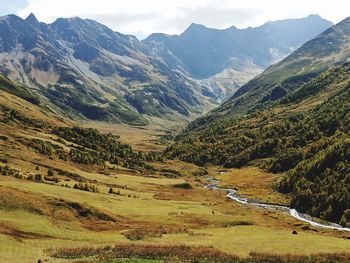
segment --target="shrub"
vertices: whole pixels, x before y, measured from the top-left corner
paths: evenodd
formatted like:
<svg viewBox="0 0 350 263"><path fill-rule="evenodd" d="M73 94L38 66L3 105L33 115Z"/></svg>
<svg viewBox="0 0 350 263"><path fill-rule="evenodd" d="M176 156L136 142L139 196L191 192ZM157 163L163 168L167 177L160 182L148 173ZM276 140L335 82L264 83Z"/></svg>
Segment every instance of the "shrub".
<svg viewBox="0 0 350 263"><path fill-rule="evenodd" d="M54 176L54 170L51 168L49 168L47 174L49 176Z"/></svg>

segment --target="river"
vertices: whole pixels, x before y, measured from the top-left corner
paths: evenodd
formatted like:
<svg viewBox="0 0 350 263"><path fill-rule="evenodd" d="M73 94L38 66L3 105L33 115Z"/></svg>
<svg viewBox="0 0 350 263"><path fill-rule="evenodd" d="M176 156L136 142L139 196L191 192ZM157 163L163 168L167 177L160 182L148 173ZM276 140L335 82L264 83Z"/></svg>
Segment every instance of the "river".
<svg viewBox="0 0 350 263"><path fill-rule="evenodd" d="M239 203L256 207L269 210L275 210L280 211L286 213L295 218L301 221L306 222L315 227L320 228L333 229L343 231L349 231L350 233L350 228L346 227L341 227L343 226L330 222L322 222L322 223L315 221L309 214L300 213L296 210L287 206L271 204L264 203L254 200L247 198L242 197L237 194L237 190L229 188L224 188L220 187L220 181L213 178L209 178L206 180L210 183L205 186L206 189L218 190L222 190L227 192L227 197Z"/></svg>

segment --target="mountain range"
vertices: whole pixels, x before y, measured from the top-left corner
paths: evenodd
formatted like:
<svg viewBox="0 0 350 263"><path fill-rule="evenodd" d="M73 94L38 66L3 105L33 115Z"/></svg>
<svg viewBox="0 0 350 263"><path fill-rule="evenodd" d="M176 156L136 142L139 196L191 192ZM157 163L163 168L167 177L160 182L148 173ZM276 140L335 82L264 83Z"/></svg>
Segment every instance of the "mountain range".
<svg viewBox="0 0 350 263"><path fill-rule="evenodd" d="M239 29L233 27L221 30L193 24L183 33L177 36L154 34L142 41L132 36L118 33L95 21L78 18L61 18L50 24L40 23L32 13L25 20L11 14L0 19L0 261L5 262L132 262L154 261L229 262L349 262L350 212L350 17L335 25L313 14L306 18L269 22L257 28Z"/></svg>
<svg viewBox="0 0 350 263"><path fill-rule="evenodd" d="M307 42L288 56L279 62L272 65L259 75L245 84L229 99L224 103L203 117L198 119L192 124L195 128L199 123L206 124L226 116L243 115L261 110L275 104L292 93L306 83L316 77L321 73L334 66L348 61L350 56L349 43L349 27L350 19L347 18Z"/></svg>
<svg viewBox="0 0 350 263"><path fill-rule="evenodd" d="M159 33L151 35L142 42L155 46L165 48L166 52L160 48L155 50L171 68L185 69L192 77L199 79L204 79L209 78L223 71L228 68L239 69L246 66L251 66L263 69L278 61L307 41L331 26L333 24L316 15L311 15L307 17L299 19L289 19L278 21L268 22L259 27L253 28L239 29L233 26L223 30L208 28L203 25L192 23L182 34L173 36Z"/></svg>
<svg viewBox="0 0 350 263"><path fill-rule="evenodd" d="M255 166L273 173L281 173L282 175L275 185L276 189L291 196L291 205L301 211L323 219L349 226L350 222L349 154L350 116L349 99L350 93L350 18L347 18L306 43L284 59L270 67L257 77L243 86L225 103L205 116L191 123L177 138L175 143L167 149L168 156L201 165L219 165L230 168L240 168L244 166Z"/></svg>
<svg viewBox="0 0 350 263"><path fill-rule="evenodd" d="M24 93L30 94L31 101L37 103L53 113L62 117L120 122L136 125L144 125L154 117L169 119L192 119L213 108L233 94L241 85L259 73L263 69L286 55L303 43L329 27L331 23L318 16L313 15L306 18L271 22L260 27L241 30L234 27L224 30L209 29L201 25L193 24L179 36L170 36L162 34L154 34L140 42L136 37L120 34L93 20L76 18L61 18L50 24L40 23L32 13L25 19L12 15L0 17L0 72L20 86ZM250 46L252 42L262 44Z"/></svg>
<svg viewBox="0 0 350 263"><path fill-rule="evenodd" d="M311 15L307 17L299 19L290 19L268 22L259 27L253 28L239 29L233 26L223 30L208 28L203 25L193 23L180 35L153 34L143 41L152 47L153 53L162 58L168 64L170 68L184 71L192 77L196 79L202 79L204 84L210 87L214 90L219 90L219 96L222 100L226 100L238 90L238 88L255 76L262 72L266 68L282 59L304 43L328 28L333 24L317 15Z"/></svg>
<svg viewBox="0 0 350 263"><path fill-rule="evenodd" d="M197 84L186 81L182 75L171 71L159 59L147 56L140 51L142 44L135 37L119 34L94 21L77 18L65 19L59 19L49 25L37 21L33 14L24 20L16 16L10 15L0 19L1 59L1 70L6 76L29 89L47 107L61 115L72 116L79 114L83 117L94 120L105 120L135 124L144 124L148 121L141 115L146 112L150 115L163 116L170 112L186 116L190 116L190 108L194 113L200 105L196 89L200 89Z"/></svg>

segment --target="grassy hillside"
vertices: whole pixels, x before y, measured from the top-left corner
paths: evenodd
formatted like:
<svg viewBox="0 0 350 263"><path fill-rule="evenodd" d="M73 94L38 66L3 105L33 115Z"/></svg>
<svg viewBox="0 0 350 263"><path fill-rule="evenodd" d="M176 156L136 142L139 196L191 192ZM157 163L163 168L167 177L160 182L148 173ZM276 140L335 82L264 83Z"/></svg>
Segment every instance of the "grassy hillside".
<svg viewBox="0 0 350 263"><path fill-rule="evenodd" d="M17 85L12 82L7 78L4 76L0 74L0 89L9 93L17 96L27 101L37 105L41 102L40 101L39 97L29 91L24 87Z"/></svg>
<svg viewBox="0 0 350 263"><path fill-rule="evenodd" d="M220 174L225 185L235 184L245 195L271 202L285 203L287 198L271 189L277 175L255 169L233 170L210 167L206 168L178 161L165 160L157 154L137 151L124 142L129 140L124 133L123 143L117 135L119 127L103 127L104 134L95 129L76 127L76 123L56 117L51 113L13 94L0 90L0 262L36 262L40 259L50 262L151 262L180 261L184 256L194 262L199 255L209 261L215 257L245 261L246 256L257 261L263 258L289 258L279 254L289 253L298 254L292 259L307 258L309 254L330 253L340 253L335 255L320 255L311 257L345 259L349 256L342 253L348 250L348 234L340 232L311 227L277 211L267 211L226 201L224 191L210 191L203 188L207 176L216 176ZM94 122L94 127L99 128L99 124ZM294 229L299 235L292 235ZM282 243L284 250L279 252ZM132 250L132 254L125 253Z"/></svg>
<svg viewBox="0 0 350 263"><path fill-rule="evenodd" d="M349 168L348 143L350 128L350 95L349 90L350 84L350 64L347 63L330 70L299 88L276 107L259 113L252 114L246 118L224 118L209 126L192 131L185 132L179 136L177 143L167 149L169 156L201 165L222 165L226 167L241 167L249 164L258 166L268 171L276 173L288 172L278 186L282 192L292 194L292 205L300 210L322 218L346 225L350 224L349 210L350 204L349 187L347 181Z"/></svg>

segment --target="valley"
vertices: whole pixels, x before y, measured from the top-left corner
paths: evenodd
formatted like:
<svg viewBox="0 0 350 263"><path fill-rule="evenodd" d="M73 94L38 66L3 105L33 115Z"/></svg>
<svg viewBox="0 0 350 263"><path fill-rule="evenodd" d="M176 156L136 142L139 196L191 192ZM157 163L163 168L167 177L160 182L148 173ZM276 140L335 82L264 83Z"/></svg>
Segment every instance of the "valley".
<svg viewBox="0 0 350 263"><path fill-rule="evenodd" d="M252 257L251 252L263 254L259 257L268 257L276 252L282 242L286 248L282 254L289 253L297 255L327 253L341 253L347 250L349 233L313 227L281 212L254 208L228 200L225 192L204 189L207 177L215 177L221 180L223 185L236 187L242 195L267 202L285 204L289 201L285 196L276 192L273 187L278 176L250 167L239 169L225 169L213 166L205 168L176 160L150 161L139 159L142 164L133 159L131 152L117 154L119 166L112 165L107 161L103 165L93 164L93 154L90 164L84 164L88 158L65 160L56 153L59 148L68 153L74 149L87 152L89 146L75 137L60 133L53 134L51 129L56 126L69 127L70 123L64 123L43 114L38 107L19 98L2 92L1 148L6 150L1 154L2 177L0 176L1 197L0 248L1 261L24 262L34 262L39 259L49 262L69 262L78 257L85 262L95 262L98 255L94 256L94 248L109 246L120 245L134 247L151 246L149 251L166 250L175 251L174 244L198 248L214 253L213 249L218 249L235 257L245 258ZM121 131L121 140L144 150L150 147L139 146L139 141L130 139L134 135L126 134L119 126L107 128L96 122L93 126L107 133ZM23 138L44 142L41 147L35 146L28 147ZM129 158L134 165L129 167L124 166L123 158ZM157 132L149 130L143 139L152 135L159 139ZM7 107L15 107L17 114L12 113L9 119ZM157 140L149 140L148 145L154 144L154 149L158 149ZM77 252L84 248L89 249L86 255ZM30 119L25 118L22 114L30 115ZM293 235L291 231L297 231L298 235ZM153 257L146 253L145 258ZM57 151L51 150L50 145Z"/></svg>
<svg viewBox="0 0 350 263"><path fill-rule="evenodd" d="M228 99L239 87L276 61L284 57L303 43L333 24L317 15L304 18L277 21L268 23L260 27L241 30L232 27L225 30L210 29L202 25L191 24L184 32L177 36L171 36L163 34L153 34L143 41L139 41L136 37L115 32L106 26L93 20L76 17L70 18L60 18L49 24L41 22L32 13L24 19L14 15L0 17L0 62L0 72L21 86L21 96L46 108L61 118L69 118L78 121L100 121L138 126L147 126L157 119L164 123L173 122L172 126L179 122L189 122L218 106L222 102ZM251 38L265 44L247 48L244 44ZM292 36L283 29L289 26L294 28L297 35Z"/></svg>
<svg viewBox="0 0 350 263"><path fill-rule="evenodd" d="M194 23L178 36L156 33L141 41L134 36L118 33L93 20L78 18L60 18L52 23L39 22L32 13L25 19L11 14L0 19L0 262L105 263L128 262L282 262L349 262L350 222L350 62L350 18L335 25L317 15L302 18L268 22L259 27L215 29ZM332 224L337 227L323 227Z"/></svg>

